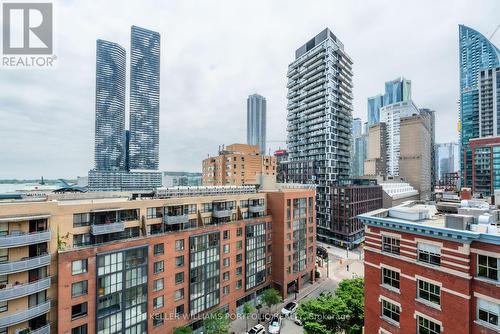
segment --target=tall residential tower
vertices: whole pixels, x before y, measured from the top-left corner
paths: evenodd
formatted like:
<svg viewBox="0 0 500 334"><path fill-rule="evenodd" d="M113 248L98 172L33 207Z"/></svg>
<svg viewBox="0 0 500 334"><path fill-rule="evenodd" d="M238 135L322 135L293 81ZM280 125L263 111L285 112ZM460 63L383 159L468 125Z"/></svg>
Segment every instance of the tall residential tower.
<svg viewBox="0 0 500 334"><path fill-rule="evenodd" d="M266 147L266 110L267 106L265 97L258 94L251 94L247 99L247 144L252 145L258 145L260 150L260 155L265 155Z"/></svg>

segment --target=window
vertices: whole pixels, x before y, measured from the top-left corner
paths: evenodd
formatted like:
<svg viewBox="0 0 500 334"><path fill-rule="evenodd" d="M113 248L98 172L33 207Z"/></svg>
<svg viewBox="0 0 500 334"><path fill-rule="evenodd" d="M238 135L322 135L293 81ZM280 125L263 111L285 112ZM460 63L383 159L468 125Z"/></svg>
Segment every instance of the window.
<svg viewBox="0 0 500 334"><path fill-rule="evenodd" d="M184 272L180 272L175 274L175 284L179 284L184 282Z"/></svg>
<svg viewBox="0 0 500 334"><path fill-rule="evenodd" d="M184 266L184 256L182 255L183 256L179 256L175 258L175 261L176 267L180 267Z"/></svg>
<svg viewBox="0 0 500 334"><path fill-rule="evenodd" d="M90 214L88 213L81 213L79 214L74 214L73 217L73 227L77 227L88 226L90 225Z"/></svg>
<svg viewBox="0 0 500 334"><path fill-rule="evenodd" d="M241 237L242 235L242 229L240 226L238 229L237 227L236 235L237 237Z"/></svg>
<svg viewBox="0 0 500 334"><path fill-rule="evenodd" d="M236 289L238 290L242 288L242 280L238 280L236 283Z"/></svg>
<svg viewBox="0 0 500 334"><path fill-rule="evenodd" d="M158 327L164 324L164 319L163 314L156 314L154 315L153 316L153 325L154 327Z"/></svg>
<svg viewBox="0 0 500 334"><path fill-rule="evenodd" d="M228 230L224 230L223 233L223 239L226 240L230 238L230 231Z"/></svg>
<svg viewBox="0 0 500 334"><path fill-rule="evenodd" d="M72 320L77 318L82 317L87 315L87 302L84 302L84 303L73 305L71 311L71 318Z"/></svg>
<svg viewBox="0 0 500 334"><path fill-rule="evenodd" d="M418 326L417 334L440 334L441 332L441 326L438 324L426 318L420 317L422 316L417 316L417 328Z"/></svg>
<svg viewBox="0 0 500 334"><path fill-rule="evenodd" d="M89 233L85 233L87 234L75 234L73 237L73 247L79 247L92 244L91 243L91 237Z"/></svg>
<svg viewBox="0 0 500 334"><path fill-rule="evenodd" d="M161 208L156 208L157 207L153 208L147 208L147 219L151 219L160 218L162 217Z"/></svg>
<svg viewBox="0 0 500 334"><path fill-rule="evenodd" d="M156 261L158 262L154 262L154 274L159 273L164 271L164 261Z"/></svg>
<svg viewBox="0 0 500 334"><path fill-rule="evenodd" d="M224 286L223 289L223 293L224 295L228 295L230 291L230 290L229 286Z"/></svg>
<svg viewBox="0 0 500 334"><path fill-rule="evenodd" d="M176 251L180 251L184 250L184 240L182 239L178 240L176 240L175 243L175 249Z"/></svg>
<svg viewBox="0 0 500 334"><path fill-rule="evenodd" d="M383 236L383 241L382 250L389 253L396 254L400 255L400 240L396 238L392 237Z"/></svg>
<svg viewBox="0 0 500 334"><path fill-rule="evenodd" d="M72 328L71 334L86 334L88 333L87 324L85 324L74 328Z"/></svg>
<svg viewBox="0 0 500 334"><path fill-rule="evenodd" d="M223 261L223 266L226 267L230 265L230 259L228 258L224 258Z"/></svg>
<svg viewBox="0 0 500 334"><path fill-rule="evenodd" d="M492 325L498 328L500 323L498 322L500 311L500 305L494 303L489 301L477 298L477 317L479 321L487 324Z"/></svg>
<svg viewBox="0 0 500 334"><path fill-rule="evenodd" d="M400 288L400 273L386 268L382 268L382 284L386 286L394 288L399 290Z"/></svg>
<svg viewBox="0 0 500 334"><path fill-rule="evenodd" d="M72 284L72 298L80 296L85 295L88 293L88 282L86 279L85 281L77 282Z"/></svg>
<svg viewBox="0 0 500 334"><path fill-rule="evenodd" d="M164 244L162 243L158 244L155 244L154 247L154 255L157 256L163 254L164 254Z"/></svg>
<svg viewBox="0 0 500 334"><path fill-rule="evenodd" d="M223 244L223 252L227 254L228 253L230 252L230 246L229 244L225 244L224 246Z"/></svg>
<svg viewBox="0 0 500 334"><path fill-rule="evenodd" d="M164 296L158 296L153 299L153 309L155 310L164 306Z"/></svg>
<svg viewBox="0 0 500 334"><path fill-rule="evenodd" d="M493 280L498 281L498 259L496 258L482 255L478 255L478 271L477 273L478 277L481 277Z"/></svg>
<svg viewBox="0 0 500 334"><path fill-rule="evenodd" d="M175 314L177 315L181 315L184 314L184 304L183 304L176 306L175 310Z"/></svg>
<svg viewBox="0 0 500 334"><path fill-rule="evenodd" d="M163 290L164 286L164 280L165 279L162 278L154 280L153 285L153 289L154 291L158 291Z"/></svg>
<svg viewBox="0 0 500 334"><path fill-rule="evenodd" d="M191 214L197 213L197 205L195 204L189 204L188 207L188 213Z"/></svg>
<svg viewBox="0 0 500 334"><path fill-rule="evenodd" d="M6 312L8 309L8 305L7 301L3 301L5 302L0 302L0 313L2 312Z"/></svg>
<svg viewBox="0 0 500 334"><path fill-rule="evenodd" d="M241 250L242 250L242 241L240 241L242 240L238 241L237 240L236 247L238 251Z"/></svg>
<svg viewBox="0 0 500 334"><path fill-rule="evenodd" d="M242 254L237 254L236 257L236 261L237 263L241 263L242 261Z"/></svg>
<svg viewBox="0 0 500 334"><path fill-rule="evenodd" d="M237 267L236 270L236 275L238 276L242 275L242 267Z"/></svg>
<svg viewBox="0 0 500 334"><path fill-rule="evenodd" d="M418 289L417 294L418 298L431 302L437 305L440 305L440 288L439 286L422 280L418 280L417 283L418 285Z"/></svg>
<svg viewBox="0 0 500 334"><path fill-rule="evenodd" d="M418 243L418 261L431 264L434 265L440 265L441 250L439 246L428 244L422 243Z"/></svg>
<svg viewBox="0 0 500 334"><path fill-rule="evenodd" d="M385 318L397 323L399 323L400 319L400 306L393 304L390 302L384 299L382 299L382 316Z"/></svg>
<svg viewBox="0 0 500 334"><path fill-rule="evenodd" d="M223 280L229 280L230 276L230 274L227 270L227 272L224 272L223 275Z"/></svg>
<svg viewBox="0 0 500 334"><path fill-rule="evenodd" d="M78 260L72 261L72 275L83 274L81 273L86 273L88 269L87 270L88 264L88 260L86 259L82 259L84 260Z"/></svg>
<svg viewBox="0 0 500 334"><path fill-rule="evenodd" d="M179 300L184 298L184 288L180 289L175 291L175 298L174 296L175 301Z"/></svg>

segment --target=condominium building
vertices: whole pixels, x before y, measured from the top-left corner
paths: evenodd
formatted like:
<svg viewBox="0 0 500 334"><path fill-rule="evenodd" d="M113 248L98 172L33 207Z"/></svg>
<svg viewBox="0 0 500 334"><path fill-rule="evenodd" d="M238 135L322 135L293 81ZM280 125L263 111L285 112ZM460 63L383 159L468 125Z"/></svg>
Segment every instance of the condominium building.
<svg viewBox="0 0 500 334"><path fill-rule="evenodd" d="M276 157L272 156L261 156L259 145L233 144L219 149L219 156L209 157L202 162L202 184L207 186L210 185L240 185L257 184L257 174L276 176Z"/></svg>
<svg viewBox="0 0 500 334"><path fill-rule="evenodd" d="M430 155L431 165L430 169L431 177L431 191L435 191L434 190L436 184L435 181L436 175L435 164L436 160L435 143L435 134L436 130L435 121L435 111L431 109L425 108L420 108L419 110L421 116L427 119L429 125L430 149Z"/></svg>
<svg viewBox="0 0 500 334"><path fill-rule="evenodd" d="M364 176L364 164L367 157L368 135L367 133L364 133L354 139L353 159L352 164L352 176L355 177Z"/></svg>
<svg viewBox="0 0 500 334"><path fill-rule="evenodd" d="M4 333L18 333L22 330L32 333L173 333L175 326L190 325L197 332L203 331L203 315L220 309L233 314L242 312L243 305L248 301L254 303L258 294L268 287L277 288L284 297L314 280L315 252L315 190L305 185L277 185L267 192L257 192L255 187L187 187L159 189L152 197L139 197L127 192L72 194L54 194L30 200L0 200L1 253L0 266L0 327Z"/></svg>
<svg viewBox="0 0 500 334"><path fill-rule="evenodd" d="M493 196L496 190L500 190L500 136L490 137L471 139L469 142L469 146L472 152L472 192L480 196Z"/></svg>
<svg viewBox="0 0 500 334"><path fill-rule="evenodd" d="M317 172L314 181L317 185L317 211L318 233L321 234L323 229L328 229L331 223L331 211L330 184L339 179L348 178L350 170L350 165L352 134L352 60L345 51L343 43L327 28L296 50L295 59L288 67L287 77L288 81L287 86L288 90L287 139L290 164L297 161L304 163L310 162L316 165Z"/></svg>
<svg viewBox="0 0 500 334"><path fill-rule="evenodd" d="M479 83L479 137L500 136L500 67L494 67L496 68L485 69L481 70L479 76L480 76Z"/></svg>
<svg viewBox="0 0 500 334"><path fill-rule="evenodd" d="M447 174L451 173L458 172L460 167L459 162L459 147L457 143L440 143L435 145L436 159L435 163L436 179L436 183L444 184L445 179Z"/></svg>
<svg viewBox="0 0 500 334"><path fill-rule="evenodd" d="M468 187L472 187L472 152L469 146L469 140L480 137L480 102L481 70L494 68L500 66L500 50L484 36L472 28L463 25L459 25L459 60L460 82L460 113L459 117L460 121L460 159L462 175L462 186ZM493 127L490 121L486 121L489 117L485 119L484 125L485 133L489 133ZM485 81L483 85L488 85Z"/></svg>
<svg viewBox="0 0 500 334"><path fill-rule="evenodd" d="M477 203L473 201L464 201L462 207L456 208L453 214L438 211L436 205L427 205L420 202L408 202L392 208L378 210L357 216L365 226L364 266L365 270L365 333L497 333L500 329L498 320L500 316L500 277L497 272L500 265L500 236L497 225L499 221L498 209L491 209L487 203Z"/></svg>
<svg viewBox="0 0 500 334"><path fill-rule="evenodd" d="M288 162L288 153L285 149L280 149L275 151L274 155L276 158L277 169L276 176L277 182L286 182L285 180L284 165L287 160Z"/></svg>
<svg viewBox="0 0 500 334"><path fill-rule="evenodd" d="M251 94L247 99L247 144L252 145L258 145L260 149L260 154L265 156L266 152L266 121L267 103L265 97L258 94Z"/></svg>
<svg viewBox="0 0 500 334"><path fill-rule="evenodd" d="M380 94L377 95L372 97L368 97L367 102L367 113L368 127L369 127L380 122L380 108L383 107L384 103L384 95Z"/></svg>
<svg viewBox="0 0 500 334"><path fill-rule="evenodd" d="M385 123L379 122L369 127L368 131L367 148L367 154L366 158L364 162L364 175L370 176L387 175L387 128Z"/></svg>

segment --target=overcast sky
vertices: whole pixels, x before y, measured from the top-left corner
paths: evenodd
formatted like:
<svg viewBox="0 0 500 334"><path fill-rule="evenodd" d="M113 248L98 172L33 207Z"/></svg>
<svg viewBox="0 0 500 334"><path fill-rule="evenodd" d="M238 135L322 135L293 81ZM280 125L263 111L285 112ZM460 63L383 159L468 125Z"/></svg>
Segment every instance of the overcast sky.
<svg viewBox="0 0 500 334"><path fill-rule="evenodd" d="M0 178L69 178L84 175L93 167L95 100L95 39L100 38L116 42L125 47L129 56L130 26L135 24L161 33L160 170L201 171L201 160L209 154L215 154L219 145L246 141L246 97L256 92L267 98L267 139L272 150L286 145L286 72L296 49L327 26L343 42L354 63L354 116L366 120L366 97L383 92L384 82L402 76L412 80L413 98L418 106L436 110L437 142L457 141L458 61L458 23L466 24L489 36L500 22L500 1L461 0L447 1L349 1L233 0L193 1L189 0L149 1L54 1L57 69L43 70L0 70ZM500 30L492 40L500 46Z"/></svg>

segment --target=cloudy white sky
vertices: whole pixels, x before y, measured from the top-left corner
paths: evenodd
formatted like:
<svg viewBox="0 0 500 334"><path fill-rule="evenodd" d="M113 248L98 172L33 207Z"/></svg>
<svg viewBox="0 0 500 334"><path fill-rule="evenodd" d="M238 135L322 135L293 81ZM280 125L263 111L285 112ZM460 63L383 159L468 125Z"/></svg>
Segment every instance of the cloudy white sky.
<svg viewBox="0 0 500 334"><path fill-rule="evenodd" d="M357 1L225 0L196 1L190 0L148 1L55 1L55 37L58 68L50 70L0 70L0 178L62 177L69 178L84 175L93 165L95 74L95 39L100 38L117 42L129 50L130 26L134 24L161 32L161 84L160 165L162 170L201 170L201 160L209 154L215 154L219 145L246 141L246 96L256 92L265 96L268 102L268 141L284 141L286 136L286 66L294 59L294 50L326 27L330 28L344 44L354 63L354 115L366 120L366 97L383 92L384 82L402 75L412 80L414 100L418 106L436 109L437 142L457 141L458 59L458 23L466 24L489 36L500 22L500 0L399 1ZM286 146L284 142L269 143L272 149ZM500 46L500 30L492 40Z"/></svg>

